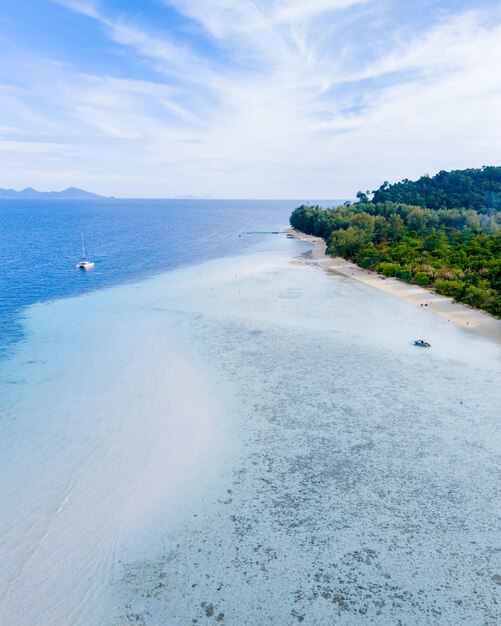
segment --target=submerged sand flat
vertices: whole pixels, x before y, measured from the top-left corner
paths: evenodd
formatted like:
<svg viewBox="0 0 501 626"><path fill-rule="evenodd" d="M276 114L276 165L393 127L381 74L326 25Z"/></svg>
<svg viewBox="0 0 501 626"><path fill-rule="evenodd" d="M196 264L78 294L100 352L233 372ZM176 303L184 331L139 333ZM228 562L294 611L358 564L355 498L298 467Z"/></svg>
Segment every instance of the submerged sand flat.
<svg viewBox="0 0 501 626"><path fill-rule="evenodd" d="M453 299L416 285L408 284L392 277L385 277L372 271L366 270L340 257L333 257L325 254L326 242L321 238L303 233L294 229L286 229L299 239L312 245L312 257L329 272L351 278L364 284L401 298L415 305L427 308L433 313L439 315L459 327L473 331L501 343L501 321L482 311L454 301Z"/></svg>
<svg viewBox="0 0 501 626"><path fill-rule="evenodd" d="M499 529L500 514L499 351L495 343L382 292L343 278L337 281L301 256L307 245L276 236L274 248L178 270L144 282L34 309L29 320L32 347L12 358L3 376L10 376L8 464L2 466L0 487L11 499L0 532L0 557L8 566L0 613L2 623L113 625L259 624L495 625L501 620ZM62 362L69 373L81 359L88 364L93 355L97 376L68 376L55 404L53 395ZM85 302L93 313L92 329L68 323ZM432 351L413 347L413 337L430 339ZM62 339L56 355L46 349L55 335ZM46 363L29 363L38 345ZM23 423L24 444L20 446L15 418ZM80 332L81 350L73 351Z"/></svg>
<svg viewBox="0 0 501 626"><path fill-rule="evenodd" d="M2 505L0 520L0 624L102 624L110 601L110 587L118 565L135 539L151 528L167 502L169 512L181 508L186 498L202 489L214 463L214 457L224 436L220 421L224 414L211 388L171 316L157 313L151 301L145 302L138 284L33 307L26 321L27 340L1 371L2 401L2 444L0 489Z"/></svg>

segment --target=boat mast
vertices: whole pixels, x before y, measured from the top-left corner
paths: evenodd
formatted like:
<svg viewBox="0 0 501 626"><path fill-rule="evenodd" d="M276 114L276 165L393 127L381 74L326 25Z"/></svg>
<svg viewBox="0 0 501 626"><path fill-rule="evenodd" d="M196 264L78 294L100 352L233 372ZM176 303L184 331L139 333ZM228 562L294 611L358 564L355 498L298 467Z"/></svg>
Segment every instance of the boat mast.
<svg viewBox="0 0 501 626"><path fill-rule="evenodd" d="M83 234L81 231L81 237L82 247L83 257L85 260L86 256L86 251L84 241Z"/></svg>

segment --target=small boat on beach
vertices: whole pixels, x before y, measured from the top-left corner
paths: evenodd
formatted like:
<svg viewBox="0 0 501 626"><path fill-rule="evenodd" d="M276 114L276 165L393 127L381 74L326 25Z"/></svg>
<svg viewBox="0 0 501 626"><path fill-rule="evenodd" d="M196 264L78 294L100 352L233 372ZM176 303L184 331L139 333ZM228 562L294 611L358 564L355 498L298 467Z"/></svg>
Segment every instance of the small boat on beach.
<svg viewBox="0 0 501 626"><path fill-rule="evenodd" d="M94 267L94 262L86 259L87 256L85 246L83 235L83 233L81 233L82 253L82 259L76 264L76 268L78 269L82 269L86 270L91 269Z"/></svg>
<svg viewBox="0 0 501 626"><path fill-rule="evenodd" d="M422 347L431 347L431 344L424 340L420 339L418 340L414 340L414 345Z"/></svg>

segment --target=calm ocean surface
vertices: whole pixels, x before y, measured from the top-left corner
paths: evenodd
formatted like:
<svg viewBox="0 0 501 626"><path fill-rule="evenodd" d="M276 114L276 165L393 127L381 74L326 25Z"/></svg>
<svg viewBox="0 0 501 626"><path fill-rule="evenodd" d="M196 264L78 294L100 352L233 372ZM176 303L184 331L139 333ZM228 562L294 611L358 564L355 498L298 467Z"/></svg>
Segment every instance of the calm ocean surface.
<svg viewBox="0 0 501 626"><path fill-rule="evenodd" d="M221 200L132 200L53 201L0 200L0 353L23 333L19 323L19 314L26 305L78 294L137 279L179 266L232 254L243 248L238 236L240 231L280 228L287 225L290 212L303 201L291 200L263 201ZM96 264L91 272L75 271L75 263L81 258L81 232L84 236L88 254ZM324 201L333 206L343 201Z"/></svg>
<svg viewBox="0 0 501 626"><path fill-rule="evenodd" d="M299 201L116 201L108 202L0 202L3 357L0 361L0 626L9 626L297 626L496 626L501 623L500 371L499 346L405 301L320 269L307 253L309 245L282 235L239 233L280 229ZM82 231L95 269L76 271ZM411 345L415 337L424 337L434 346L428 351Z"/></svg>

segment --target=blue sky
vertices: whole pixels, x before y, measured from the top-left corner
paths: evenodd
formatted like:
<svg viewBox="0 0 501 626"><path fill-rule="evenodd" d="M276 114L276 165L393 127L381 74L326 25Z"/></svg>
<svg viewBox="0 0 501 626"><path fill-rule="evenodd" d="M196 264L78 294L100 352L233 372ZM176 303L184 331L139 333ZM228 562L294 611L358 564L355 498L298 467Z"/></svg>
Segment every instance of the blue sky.
<svg viewBox="0 0 501 626"><path fill-rule="evenodd" d="M1 0L0 15L0 187L54 189L77 185L102 194L133 197L169 197L188 194L228 198L264 198L353 197L358 189L374 189L385 180L393 181L447 169L501 164L501 1L363 0Z"/></svg>

